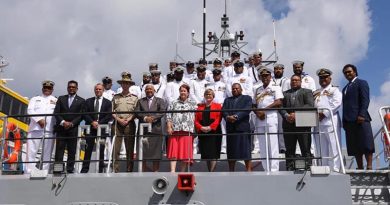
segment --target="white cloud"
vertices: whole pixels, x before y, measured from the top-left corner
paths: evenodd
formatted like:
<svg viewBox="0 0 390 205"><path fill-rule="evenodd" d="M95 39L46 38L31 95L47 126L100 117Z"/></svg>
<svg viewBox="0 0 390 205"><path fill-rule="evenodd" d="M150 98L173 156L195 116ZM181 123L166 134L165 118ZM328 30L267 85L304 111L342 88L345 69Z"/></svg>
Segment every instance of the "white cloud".
<svg viewBox="0 0 390 205"><path fill-rule="evenodd" d="M131 72L136 82L140 82L141 71L146 69L149 62L159 62L161 69L166 71L169 62L175 55L176 28L179 20L179 47L180 55L187 59L197 60L201 55L201 50L190 45L191 40L190 33L193 28L197 33L197 38L201 40L203 2L171 0L159 1L154 0L132 1L117 0L111 1L98 0L70 1L30 0L32 1L0 1L0 23L1 27L0 38L0 53L12 63L7 69L6 76L15 78L15 82L10 82L9 86L29 97L40 93L39 82L44 79L53 79L56 83L56 95L64 94L67 80L74 79L80 82L79 93L85 97L91 96L93 84L107 74L117 80L121 72L127 70ZM290 62L298 58L306 61L305 70L313 75L318 67L328 67L335 71L336 84L339 84L341 69L344 64L358 61L366 55L371 28L370 15L366 0L335 0L295 1L291 0L279 5L271 5L270 8L287 12L276 22L278 50L280 62L286 64L286 73L291 74ZM245 50L251 52L258 48L262 49L266 56L273 51L273 38L272 13L264 8L262 2L257 0L237 1L229 1L228 8L232 32L244 30L249 44ZM215 31L220 34L220 18L224 11L223 0L207 1L207 31Z"/></svg>

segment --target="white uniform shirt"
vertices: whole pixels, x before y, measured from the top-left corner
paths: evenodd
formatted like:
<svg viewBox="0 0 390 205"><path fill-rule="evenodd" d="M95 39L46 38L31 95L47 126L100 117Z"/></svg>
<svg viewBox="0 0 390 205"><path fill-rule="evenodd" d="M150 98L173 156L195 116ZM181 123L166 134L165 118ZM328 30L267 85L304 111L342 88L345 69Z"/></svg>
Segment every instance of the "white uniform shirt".
<svg viewBox="0 0 390 205"><path fill-rule="evenodd" d="M114 91L110 89L111 90L104 90L103 95L102 96L107 99L111 101L112 101L112 99L115 94L115 92Z"/></svg>
<svg viewBox="0 0 390 205"><path fill-rule="evenodd" d="M273 78L271 83L274 85L277 85L281 87L282 91L283 92L289 89L290 85L288 84L289 82L288 78L283 76L284 77L278 78Z"/></svg>
<svg viewBox="0 0 390 205"><path fill-rule="evenodd" d="M154 96L161 98L165 97L164 96L164 93L166 88L166 84L161 82L158 84L151 84L153 85L155 90L155 94ZM145 87L147 86L143 86L141 97L146 97L145 91Z"/></svg>
<svg viewBox="0 0 390 205"><path fill-rule="evenodd" d="M197 79L197 73L196 71L192 71L194 72L190 74L188 73L186 72L188 71L184 71L183 79L184 83L185 81L189 86L191 82L191 80L193 80Z"/></svg>
<svg viewBox="0 0 390 205"><path fill-rule="evenodd" d="M206 84L210 83L205 79L201 80L197 79L196 80L192 80L190 83L190 98L197 104L202 103L204 99L204 93L206 88Z"/></svg>
<svg viewBox="0 0 390 205"><path fill-rule="evenodd" d="M253 97L253 83L251 78L247 75L243 73L239 74L236 74L230 78L226 84L227 96L230 97L232 96L232 85L235 83L240 83L243 90L242 93L244 95L248 95L252 97Z"/></svg>
<svg viewBox="0 0 390 205"><path fill-rule="evenodd" d="M206 89L211 89L213 90L215 94L214 101L216 103L223 104L223 103L227 96L226 93L226 85L225 83L221 81L217 81L217 82L208 83L206 86Z"/></svg>
<svg viewBox="0 0 390 205"><path fill-rule="evenodd" d="M169 104L175 100L177 100L178 99L180 94L179 89L181 85L185 83L186 82L180 81L178 81L174 80L174 81L167 83L164 94L164 98L168 104Z"/></svg>
<svg viewBox="0 0 390 205"><path fill-rule="evenodd" d="M301 87L304 88L312 90L313 93L316 89L316 85L315 82L313 78L307 74L303 73L301 77L302 78L302 82ZM290 86L291 81L289 78L286 83L287 83L287 90L290 89L291 89L291 84Z"/></svg>
<svg viewBox="0 0 390 205"><path fill-rule="evenodd" d="M141 97L141 88L138 86L134 85L129 88L129 92L130 94L135 96L138 97L139 100ZM119 87L117 90L116 94L117 92L117 94L122 93L122 89L123 91L122 87Z"/></svg>
<svg viewBox="0 0 390 205"><path fill-rule="evenodd" d="M321 88L315 91L314 94L314 99L315 107L320 107L329 108L332 112L334 117L333 119L334 123L338 122L339 118L339 110L342 104L342 94L338 87L335 87L331 85L329 85L325 88ZM332 124L330 117L330 114L328 110L323 110L323 114L327 117L320 121L320 125L325 126L331 126Z"/></svg>
<svg viewBox="0 0 390 205"><path fill-rule="evenodd" d="M229 66L224 68L223 77L225 79L227 79L226 82L231 78L236 75L235 71L234 70L234 66L232 65ZM243 70L242 74L249 77L248 69L245 65L243 68Z"/></svg>
<svg viewBox="0 0 390 205"><path fill-rule="evenodd" d="M56 97L52 96L53 95L48 96L40 95L42 96L37 96L32 98L29 102L27 110L27 114L31 115L36 114L53 114L57 99ZM36 116L31 118L29 126L29 131L42 130L44 129L39 126L38 121L42 119L45 119L45 116ZM46 123L45 130L50 132L53 131L53 127L55 123L55 119L54 116L46 116Z"/></svg>
<svg viewBox="0 0 390 205"><path fill-rule="evenodd" d="M253 93L255 94L257 89L262 86L263 86L263 85L262 81L259 81L253 84Z"/></svg>
<svg viewBox="0 0 390 205"><path fill-rule="evenodd" d="M261 82L261 80L258 76L258 74L257 70L255 66L251 66L253 67L248 67L248 74L252 79L253 83Z"/></svg>
<svg viewBox="0 0 390 205"><path fill-rule="evenodd" d="M257 108L264 108L268 106L278 99L283 99L284 97L282 92L280 86L275 86L270 84L265 88L261 85L256 91L253 100L253 104L257 104ZM256 122L257 126L264 126L271 123L276 124L278 123L278 114L277 110L272 110L274 111L267 111L265 120L261 120L257 118Z"/></svg>

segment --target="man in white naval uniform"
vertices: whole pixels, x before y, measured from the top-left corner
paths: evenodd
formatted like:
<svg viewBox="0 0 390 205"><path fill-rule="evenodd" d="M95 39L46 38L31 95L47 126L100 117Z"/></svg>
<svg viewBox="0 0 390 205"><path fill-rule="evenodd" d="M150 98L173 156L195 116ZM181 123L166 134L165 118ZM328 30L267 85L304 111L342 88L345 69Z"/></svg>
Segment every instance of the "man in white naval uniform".
<svg viewBox="0 0 390 205"><path fill-rule="evenodd" d="M197 72L197 79L193 80L191 80L190 85L190 98L196 102L196 104L199 104L203 102L204 98L204 94L206 86L206 85L210 82L205 79L206 75L206 67L205 67L202 65L201 65L196 68Z"/></svg>
<svg viewBox="0 0 390 205"><path fill-rule="evenodd" d="M186 84L190 85L191 80L193 80L197 78L197 74L195 68L195 63L191 61L188 61L186 64L186 68L184 73L183 80Z"/></svg>
<svg viewBox="0 0 390 205"><path fill-rule="evenodd" d="M221 67L217 68L215 67L213 71L212 72L214 81L209 83L206 85L206 89L211 89L215 92L214 102L223 105L223 103L227 95L226 94L226 84L221 80L222 78L222 71ZM226 123L225 119L222 119L221 124L221 129L223 136L222 135L221 153L226 153Z"/></svg>
<svg viewBox="0 0 390 205"><path fill-rule="evenodd" d="M55 118L52 116L35 116L30 118L29 129L27 137L27 162L32 162L37 161L36 157L40 144L43 149L43 161L50 161L54 143L53 136L53 127L55 123ZM48 80L42 82L42 95L34 97L29 101L27 112L29 115L40 114L53 114L57 99L56 97L52 96L54 86L54 82ZM37 168L35 163L27 163L26 166L25 172L28 173ZM49 170L49 163L43 163L42 170ZM44 138L44 140L38 139L28 139L31 138Z"/></svg>
<svg viewBox="0 0 390 205"><path fill-rule="evenodd" d="M163 98L166 86L166 84L162 81L161 72L160 70L152 70L151 72L150 70L151 76L151 83L149 84L152 84L155 90L155 92L154 96L161 98ZM147 86L144 86L142 91L141 98L146 97L145 91L146 87Z"/></svg>
<svg viewBox="0 0 390 205"><path fill-rule="evenodd" d="M258 51L252 54L253 61L253 65L250 67L248 67L248 74L252 79L253 83L261 82L261 79L259 79L258 68L261 64L262 60L262 53Z"/></svg>
<svg viewBox="0 0 390 205"><path fill-rule="evenodd" d="M235 75L234 66L234 64L235 62L240 60L240 53L237 51L235 51L231 53L231 65L224 67L223 72L223 77L225 80L225 82L233 76ZM242 73L247 76L249 76L248 71L248 70L245 65L243 65L243 69Z"/></svg>
<svg viewBox="0 0 390 205"><path fill-rule="evenodd" d="M175 68L174 72L174 76L175 80L171 82L167 83L164 95L164 99L165 99L168 105L172 102L178 99L178 98L180 94L179 89L181 85L185 83L183 80L184 68L183 68L180 66L179 66Z"/></svg>
<svg viewBox="0 0 390 205"><path fill-rule="evenodd" d="M259 66L256 67L256 72L257 76L256 78L257 80L258 81L253 84L253 93L255 94L257 89L262 86L263 86L263 82L261 80L261 76L259 72L258 71L263 68L266 68L266 66L262 66L260 63ZM255 154L260 152L260 147L258 138L256 136L252 135L252 139L253 147L252 154ZM250 114L250 121L251 131L255 132L256 128L256 122L257 118L255 113L252 111ZM252 76L252 80L254 79Z"/></svg>
<svg viewBox="0 0 390 205"><path fill-rule="evenodd" d="M232 95L232 86L234 83L238 83L241 85L242 89L242 95L248 95L251 97L253 97L253 82L251 78L247 75L243 73L244 68L244 64L242 61L238 60L234 63L234 72L235 74L227 80L226 84L227 92L226 92L228 97L231 97Z"/></svg>
<svg viewBox="0 0 390 205"><path fill-rule="evenodd" d="M103 78L102 81L104 87L104 91L102 96L107 99L111 101L114 95L115 95L115 91L114 91L110 88L112 88L112 78L111 78L107 76Z"/></svg>
<svg viewBox="0 0 390 205"><path fill-rule="evenodd" d="M253 98L253 104L255 104L257 108L279 108L282 104L283 94L280 87L271 83L272 79L271 74L272 70L263 67L259 71L263 85L257 89L255 94ZM277 133L278 129L278 110L273 110L271 111L255 111L257 117L256 122L256 133ZM279 158L278 134L258 134L257 137L259 141L260 147L260 156L263 158L267 157L272 158ZM262 164L265 170L274 172L275 171L279 171L279 160L269 160L269 164L266 163L266 160L262 160Z"/></svg>
<svg viewBox="0 0 390 205"><path fill-rule="evenodd" d="M212 71L208 68L208 64L207 60L206 60L202 58L200 58L198 62L199 67L200 66L204 66L206 69L205 73L206 71L205 79L209 82L213 82L213 76Z"/></svg>
<svg viewBox="0 0 390 205"><path fill-rule="evenodd" d="M302 82L301 87L302 88L304 88L312 90L313 92L316 90L316 86L315 81L313 78L303 71L304 62L302 61L297 60L292 62L293 66L293 71L295 75L301 75ZM287 88L286 90L291 89L290 84L290 79L288 79L286 83L288 87Z"/></svg>
<svg viewBox="0 0 390 205"><path fill-rule="evenodd" d="M339 89L331 84L332 79L331 77L332 73L329 69L321 68L317 72L319 79L319 84L322 87L314 92L314 101L315 107L320 108L329 108L333 115L333 122L335 125L336 129L334 132L332 125L332 120L330 114L328 110L319 110L319 127L320 128L316 127L315 132L321 132L315 136L316 152L316 157L331 157L331 159L322 159L322 166L330 166L331 170L337 172L339 171L341 162L339 157L334 157L338 154L337 149L336 141L336 137L335 133L337 133L338 139L340 144L340 138L341 130L339 113L342 103L342 94Z"/></svg>
<svg viewBox="0 0 390 205"><path fill-rule="evenodd" d="M284 71L284 65L282 64L275 64L274 67L274 77L272 80L272 85L276 86L280 86L282 90L282 92L286 91L290 85L288 85L288 78L284 76L283 77ZM281 153L285 153L286 149L284 141L283 133L283 129L282 124L283 120L282 116L278 113L278 130L279 148L279 152Z"/></svg>

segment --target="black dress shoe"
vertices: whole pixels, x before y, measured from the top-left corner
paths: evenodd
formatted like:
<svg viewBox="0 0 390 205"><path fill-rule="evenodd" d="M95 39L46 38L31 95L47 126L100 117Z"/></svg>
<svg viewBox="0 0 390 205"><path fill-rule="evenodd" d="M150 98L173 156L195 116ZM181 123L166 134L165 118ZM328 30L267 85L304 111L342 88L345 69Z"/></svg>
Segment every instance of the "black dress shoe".
<svg viewBox="0 0 390 205"><path fill-rule="evenodd" d="M81 170L80 173L88 173L88 170Z"/></svg>

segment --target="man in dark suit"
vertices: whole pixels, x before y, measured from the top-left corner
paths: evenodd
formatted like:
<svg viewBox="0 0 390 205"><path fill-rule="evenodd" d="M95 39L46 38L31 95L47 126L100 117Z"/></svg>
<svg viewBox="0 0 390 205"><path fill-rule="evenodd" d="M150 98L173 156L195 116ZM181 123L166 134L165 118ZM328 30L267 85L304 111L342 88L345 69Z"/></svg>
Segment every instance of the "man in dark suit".
<svg viewBox="0 0 390 205"><path fill-rule="evenodd" d="M153 160L153 166L152 171L156 173L159 169L159 162L162 158L162 148L163 140L162 129L162 125L161 120L165 115L164 111L167 109L167 105L163 99L155 96L154 97L155 91L153 84L145 84L145 91L146 97L142 98L138 101L135 109L136 113L136 117L139 119L139 123L152 123L152 132L147 132L147 130L144 130L144 134L149 136L144 137L143 144L143 160ZM143 171L150 170L146 165L146 161L143 161ZM155 112L157 113L146 113L149 111ZM155 111L159 111L158 113Z"/></svg>
<svg viewBox="0 0 390 205"><path fill-rule="evenodd" d="M356 66L348 64L343 67L343 71L345 78L350 82L342 89L343 99L343 124L346 134L347 153L351 156L355 156L357 163L357 169L363 169L363 155L365 155L368 170L372 168L372 156L375 151L372 130L370 122L371 120L368 110L370 100L369 95L369 88L368 83L364 80L357 78L358 75Z"/></svg>
<svg viewBox="0 0 390 205"><path fill-rule="evenodd" d="M223 117L226 121L227 143L227 155L229 166L229 171L234 171L235 165L237 159L244 159L247 171L252 171L251 154L251 138L249 134L250 132L249 116L250 110L252 106L252 98L247 95L242 95L242 86L238 83L234 83L232 86L232 97L226 98L223 104L222 111L223 109ZM228 111L232 109L247 109L243 111Z"/></svg>
<svg viewBox="0 0 390 205"><path fill-rule="evenodd" d="M297 140L303 157L312 157L310 150L311 144L311 127L296 127L295 118L295 110L288 109L290 110L281 110L280 113L283 118L283 133L286 149L286 166L287 170L294 170L294 163L292 159L287 159L295 157L296 146ZM283 105L284 108L314 108L314 100L312 92L310 89L301 88L302 79L300 75L295 74L290 78L290 83L291 89L284 92ZM299 132L299 134L287 133L288 132ZM309 161L308 165L312 164Z"/></svg>
<svg viewBox="0 0 390 205"><path fill-rule="evenodd" d="M84 112L98 112L98 114L88 114L84 115L85 124L91 126L91 130L90 135L87 136L86 141L86 147L83 164L82 166L81 173L88 173L89 169L90 161L92 152L95 145L95 141L97 134L97 129L100 124L107 124L112 118L112 114L106 113L112 111L112 105L111 101L103 97L104 87L102 83L99 83L94 86L95 97L88 98L85 102L84 107ZM105 145L98 142L100 151L99 158L100 159L99 164L99 173L102 173L104 168L104 153ZM104 129L102 132L102 136L107 134L103 134Z"/></svg>
<svg viewBox="0 0 390 205"><path fill-rule="evenodd" d="M55 162L62 162L65 149L66 147L68 156L67 161L67 169L66 167L68 173L73 173L74 169L77 139L77 129L79 124L82 119L81 112L84 104L85 100L76 94L78 89L78 85L77 81L72 80L68 82L67 87L68 94L59 97L56 103L54 112L56 120L56 124L55 131L57 135L56 143ZM68 113L80 113L79 115L71 115Z"/></svg>

